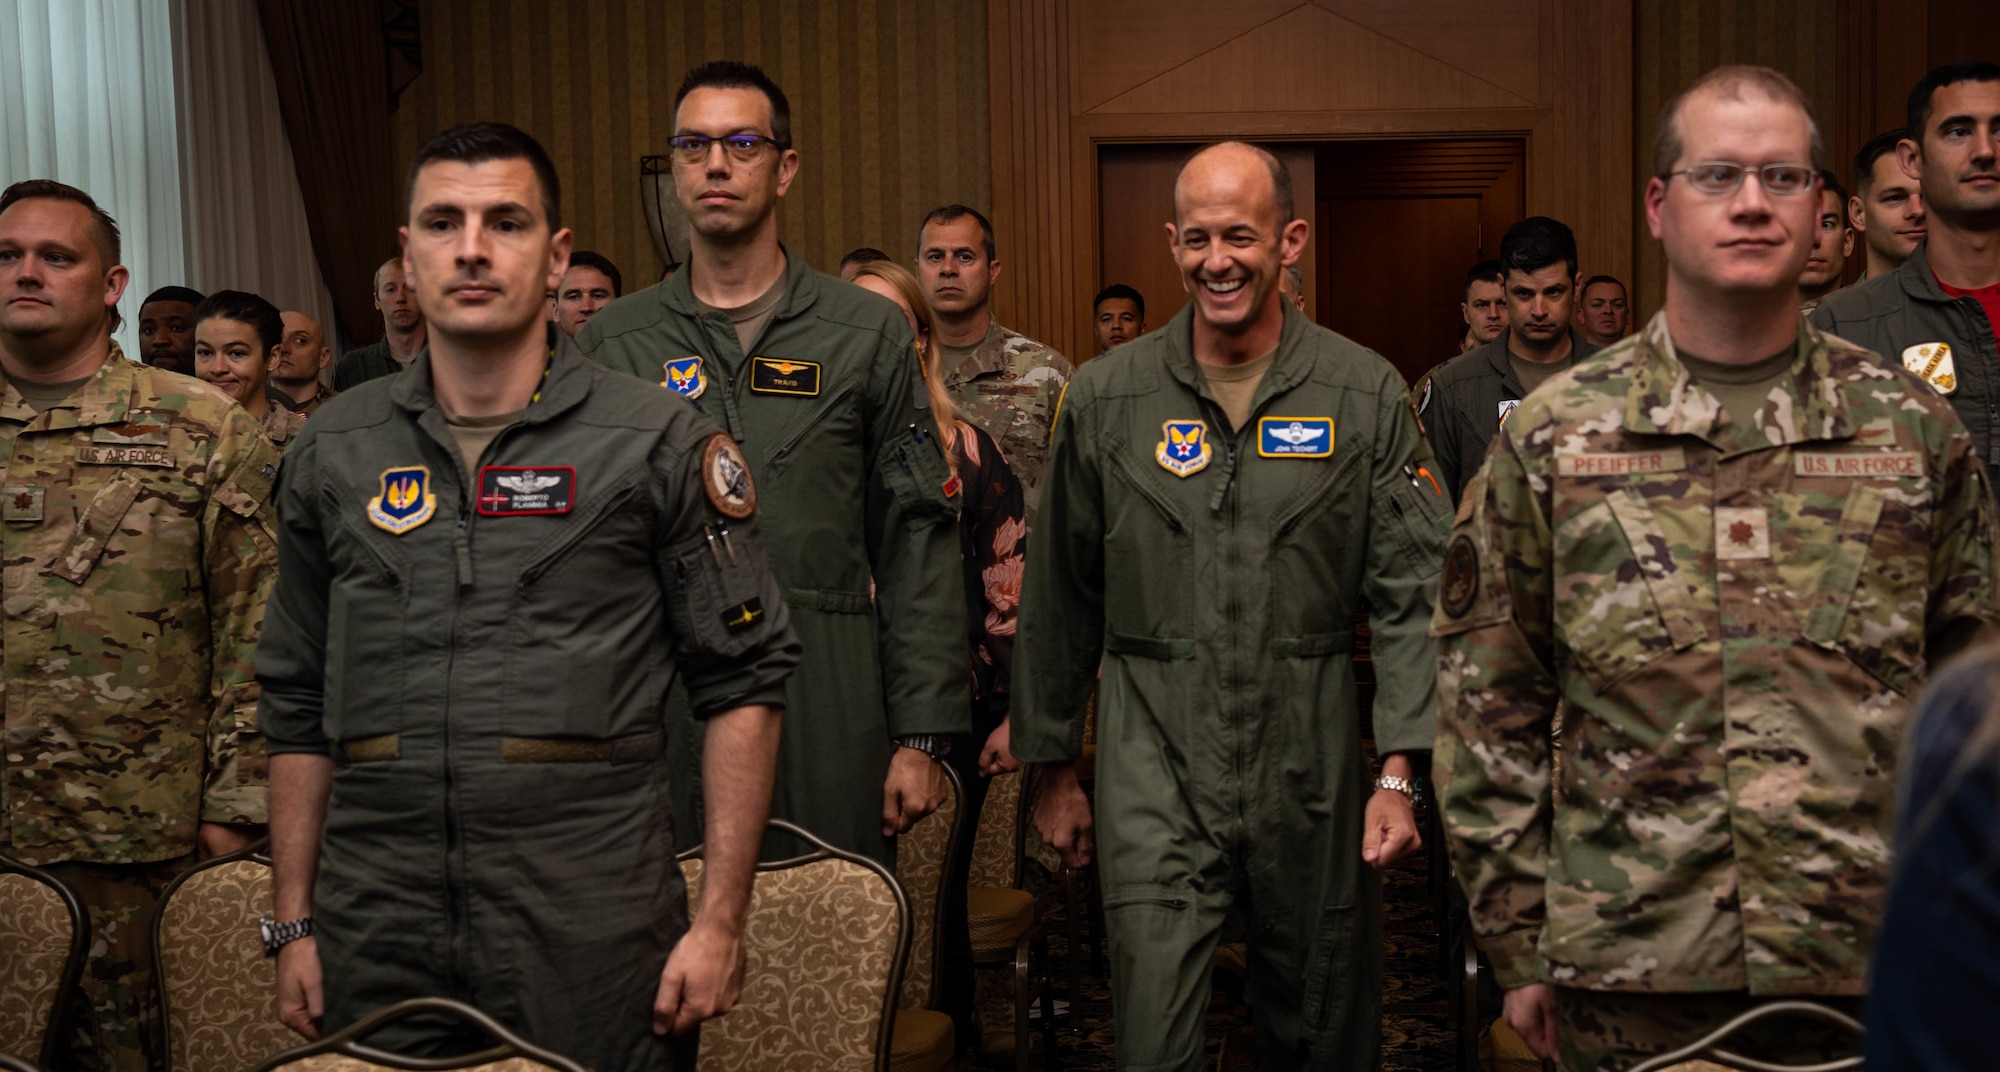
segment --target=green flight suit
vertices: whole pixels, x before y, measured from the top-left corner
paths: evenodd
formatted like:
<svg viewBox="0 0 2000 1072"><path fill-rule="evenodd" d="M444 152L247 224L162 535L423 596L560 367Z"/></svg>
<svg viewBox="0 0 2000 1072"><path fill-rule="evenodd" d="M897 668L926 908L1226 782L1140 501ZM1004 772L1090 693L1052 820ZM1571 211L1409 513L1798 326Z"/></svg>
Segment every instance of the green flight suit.
<svg viewBox="0 0 2000 1072"><path fill-rule="evenodd" d="M288 449L279 478L279 577L256 654L269 752L328 755L335 763L313 902L329 1032L397 1000L434 993L469 1001L533 1040L604 1072L690 1070L692 1041L653 1035L650 1015L664 961L688 925L662 725L669 682L681 678L698 716L778 701L799 649L763 555L756 516L714 489L724 435L690 406L588 362L563 338L535 401L468 466L433 395L429 354L421 354L407 374L370 382L327 403ZM435 1022L413 1021L377 1038L409 1053L445 1055L483 1045Z"/></svg>
<svg viewBox="0 0 2000 1072"><path fill-rule="evenodd" d="M814 270L789 254L784 293L767 328L746 356L726 314L702 311L689 287L699 265L611 304L593 316L576 342L592 359L682 393L727 429L739 442L756 477L772 564L805 650L790 686L772 811L842 848L893 863L893 843L881 836L882 790L895 737L970 732L970 706L956 492L939 446L907 322L889 301ZM692 749L675 740L681 763L690 766Z"/></svg>
<svg viewBox="0 0 2000 1072"><path fill-rule="evenodd" d="M1061 762L1081 754L1085 699L1102 660L1096 783L1096 833L1111 954L1120 1069L1201 1070L1210 955L1231 906L1244 910L1260 1068L1372 1069L1379 1042L1379 885L1360 855L1364 804L1371 791L1353 664L1353 618L1369 606L1378 689L1372 721L1380 753L1429 749L1434 728L1434 645L1426 636L1449 511L1412 418L1402 379L1385 360L1286 307L1282 340L1243 429L1232 434L1191 352L1191 313L1078 369L1057 422L1022 598L1012 748L1023 762Z"/></svg>
<svg viewBox="0 0 2000 1072"><path fill-rule="evenodd" d="M394 375L405 370L404 366L392 356L385 338L367 346L348 351L336 363L333 379L336 392L344 392L372 379Z"/></svg>

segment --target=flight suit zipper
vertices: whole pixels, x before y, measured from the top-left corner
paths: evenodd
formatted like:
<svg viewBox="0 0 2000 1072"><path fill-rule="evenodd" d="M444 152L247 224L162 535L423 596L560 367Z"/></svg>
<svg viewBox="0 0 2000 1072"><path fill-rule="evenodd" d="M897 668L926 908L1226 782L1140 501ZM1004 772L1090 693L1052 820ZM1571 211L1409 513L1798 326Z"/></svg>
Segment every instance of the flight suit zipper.
<svg viewBox="0 0 2000 1072"><path fill-rule="evenodd" d="M857 390L857 385L849 384L835 394L800 428L785 439L771 454L767 466L775 466L844 404L848 397Z"/></svg>

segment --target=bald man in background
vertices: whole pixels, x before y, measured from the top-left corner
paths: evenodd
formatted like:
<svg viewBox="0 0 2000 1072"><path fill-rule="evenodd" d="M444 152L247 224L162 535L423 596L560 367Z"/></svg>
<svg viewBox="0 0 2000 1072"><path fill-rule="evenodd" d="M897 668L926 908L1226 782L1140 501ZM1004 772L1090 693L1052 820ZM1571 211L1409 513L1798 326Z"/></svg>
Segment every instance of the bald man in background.
<svg viewBox="0 0 2000 1072"><path fill-rule="evenodd" d="M309 414L337 393L321 379L323 371L331 361L331 349L326 345L322 325L307 313L286 310L282 315L284 330L281 341L275 352L275 362L269 374L269 385L286 399L286 405L295 412Z"/></svg>

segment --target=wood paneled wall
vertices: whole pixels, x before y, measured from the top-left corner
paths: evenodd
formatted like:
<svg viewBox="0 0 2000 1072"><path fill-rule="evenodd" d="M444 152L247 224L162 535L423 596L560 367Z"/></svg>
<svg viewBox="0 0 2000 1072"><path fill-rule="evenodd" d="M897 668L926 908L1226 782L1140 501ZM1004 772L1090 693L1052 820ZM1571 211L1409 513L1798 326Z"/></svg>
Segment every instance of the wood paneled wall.
<svg viewBox="0 0 2000 1072"><path fill-rule="evenodd" d="M1008 268L995 301L1005 323L1073 354L1090 353L1089 301L1102 280L1096 221L1100 194L1099 145L1194 143L1226 138L1281 142L1409 136L1519 136L1527 143L1527 211L1562 218L1576 229L1588 269L1630 277L1633 249L1631 0L1237 0L1221 5L1195 0L989 0L996 223ZM1363 255L1341 249L1339 235L1323 235L1331 256Z"/></svg>
<svg viewBox="0 0 2000 1072"><path fill-rule="evenodd" d="M1741 63L1769 66L1789 76L1812 102L1827 150L1826 162L1843 176L1849 170L1845 162L1873 130L1847 145L1839 122L1842 81L1836 77L1838 12L1835 4L1820 0L1635 0L1637 143L1635 201L1649 176L1660 111L1669 100L1697 76L1719 65ZM1645 231L1642 211L1639 216L1639 279L1635 289L1635 321L1660 309L1664 293L1665 262L1660 245Z"/></svg>
<svg viewBox="0 0 2000 1072"><path fill-rule="evenodd" d="M793 111L794 142L803 159L800 176L780 210L783 237L793 251L827 272L852 247L873 245L908 263L914 259L916 223L933 206L956 201L984 208L992 198L988 129L988 15L983 0L610 0L557 4L528 0L425 0L421 10L424 72L402 93L394 121L399 176L424 138L455 123L494 119L519 125L546 145L564 182L564 214L580 248L596 249L619 265L631 290L654 281L660 268L646 229L639 193L639 157L666 151L675 91L688 69L713 58L758 63L785 89ZM394 252L394 235L384 235L383 255Z"/></svg>

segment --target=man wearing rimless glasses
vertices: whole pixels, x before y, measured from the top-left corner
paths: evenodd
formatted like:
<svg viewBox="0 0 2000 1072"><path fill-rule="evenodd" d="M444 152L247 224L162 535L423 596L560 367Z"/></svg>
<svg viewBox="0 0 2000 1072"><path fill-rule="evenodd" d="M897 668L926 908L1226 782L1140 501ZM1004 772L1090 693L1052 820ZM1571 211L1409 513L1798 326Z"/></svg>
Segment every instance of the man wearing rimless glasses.
<svg viewBox="0 0 2000 1072"><path fill-rule="evenodd" d="M1857 1015L1888 877L1887 826L1905 721L1927 675L1994 619L1993 510L1971 439L1946 401L1898 364L1805 324L1795 290L1818 224L1820 135L1798 87L1769 68L1725 66L1698 79L1666 111L1644 209L1669 265L1664 309L1642 331L1542 385L1502 425L1448 544L1433 630L1440 638L1438 777L1442 814L1479 941L1506 993L1505 1016L1536 1052L1568 1069L1620 1068L1698 1037L1767 1000L1799 994ZM1824 1061L1853 1044L1836 1029L1803 1030L1783 1022L1731 1049L1770 1062ZM1552 774L1550 728L1560 699L1565 763Z"/></svg>

